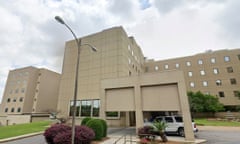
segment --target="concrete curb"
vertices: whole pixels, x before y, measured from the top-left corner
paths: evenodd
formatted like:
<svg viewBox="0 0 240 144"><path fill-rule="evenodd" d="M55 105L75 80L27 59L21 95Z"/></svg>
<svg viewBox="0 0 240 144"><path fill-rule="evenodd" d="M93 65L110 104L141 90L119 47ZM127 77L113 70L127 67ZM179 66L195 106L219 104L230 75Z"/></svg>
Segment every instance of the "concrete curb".
<svg viewBox="0 0 240 144"><path fill-rule="evenodd" d="M0 143L8 142L11 141L19 139L21 139L33 136L43 134L43 131L40 132L32 133L18 136L9 138L1 139L0 138Z"/></svg>

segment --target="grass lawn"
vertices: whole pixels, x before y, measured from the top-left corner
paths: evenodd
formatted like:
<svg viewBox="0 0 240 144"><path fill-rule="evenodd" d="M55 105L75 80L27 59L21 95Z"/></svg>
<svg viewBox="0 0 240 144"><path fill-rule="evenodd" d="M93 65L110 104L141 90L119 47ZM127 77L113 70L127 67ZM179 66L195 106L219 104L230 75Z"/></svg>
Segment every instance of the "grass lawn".
<svg viewBox="0 0 240 144"><path fill-rule="evenodd" d="M240 127L240 122L228 121L223 121L211 119L210 120L206 119L194 119L194 120L197 125L208 126L229 126Z"/></svg>
<svg viewBox="0 0 240 144"><path fill-rule="evenodd" d="M9 138L9 137L13 137L26 134L37 132L44 131L46 128L51 122L52 121L42 121L40 122L36 122L25 124L19 124L15 125L5 126L0 127L0 139Z"/></svg>

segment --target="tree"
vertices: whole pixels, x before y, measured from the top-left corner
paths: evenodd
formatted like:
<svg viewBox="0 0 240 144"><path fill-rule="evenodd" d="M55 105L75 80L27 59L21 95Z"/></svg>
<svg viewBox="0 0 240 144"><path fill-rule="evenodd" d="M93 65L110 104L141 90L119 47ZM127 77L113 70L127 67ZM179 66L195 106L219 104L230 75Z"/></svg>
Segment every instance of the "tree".
<svg viewBox="0 0 240 144"><path fill-rule="evenodd" d="M208 94L204 94L199 91L195 93L190 91L190 92L186 93L188 94L189 103L191 112L216 112L224 110L224 108L223 104L222 104L217 100L219 99L213 96Z"/></svg>
<svg viewBox="0 0 240 144"><path fill-rule="evenodd" d="M154 121L153 125L156 127L159 132L159 134L163 142L167 142L168 140L166 135L165 132L164 133L166 126L167 128L167 124L165 122L161 121Z"/></svg>

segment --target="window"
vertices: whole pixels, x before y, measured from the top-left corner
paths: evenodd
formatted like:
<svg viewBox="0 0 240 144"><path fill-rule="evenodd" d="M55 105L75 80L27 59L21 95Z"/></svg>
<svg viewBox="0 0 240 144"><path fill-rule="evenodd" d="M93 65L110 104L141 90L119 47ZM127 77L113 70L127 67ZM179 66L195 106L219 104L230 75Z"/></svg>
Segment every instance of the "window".
<svg viewBox="0 0 240 144"><path fill-rule="evenodd" d="M191 66L191 62L187 61L186 64L187 66Z"/></svg>
<svg viewBox="0 0 240 144"><path fill-rule="evenodd" d="M240 54L237 55L237 56L240 61Z"/></svg>
<svg viewBox="0 0 240 144"><path fill-rule="evenodd" d="M13 102L16 102L18 100L15 98L14 97Z"/></svg>
<svg viewBox="0 0 240 144"><path fill-rule="evenodd" d="M106 114L107 119L119 119L120 117L120 112L116 111L108 111L104 114Z"/></svg>
<svg viewBox="0 0 240 144"><path fill-rule="evenodd" d="M193 75L193 74L190 70L188 73L189 78L190 77L194 76Z"/></svg>
<svg viewBox="0 0 240 144"><path fill-rule="evenodd" d="M17 112L21 112L21 108L19 107L17 110Z"/></svg>
<svg viewBox="0 0 240 144"><path fill-rule="evenodd" d="M210 95L210 92L205 92L206 95Z"/></svg>
<svg viewBox="0 0 240 144"><path fill-rule="evenodd" d="M91 116L91 110L92 106L91 108L92 104L92 101L86 100L82 101L81 102L81 116L87 116L85 117L90 116Z"/></svg>
<svg viewBox="0 0 240 144"><path fill-rule="evenodd" d="M163 67L166 69L170 68L169 67L167 64Z"/></svg>
<svg viewBox="0 0 240 144"><path fill-rule="evenodd" d="M198 62L199 65L202 65L203 64L203 60L201 59L199 59Z"/></svg>
<svg viewBox="0 0 240 144"><path fill-rule="evenodd" d="M175 65L176 68L179 68L180 66L177 62Z"/></svg>
<svg viewBox="0 0 240 144"><path fill-rule="evenodd" d="M16 88L15 93L18 93L18 89L17 90Z"/></svg>
<svg viewBox="0 0 240 144"><path fill-rule="evenodd" d="M129 71L129 76L131 76L131 71Z"/></svg>
<svg viewBox="0 0 240 144"><path fill-rule="evenodd" d="M19 100L21 103L23 101L23 97L22 96Z"/></svg>
<svg viewBox="0 0 240 144"><path fill-rule="evenodd" d="M129 44L128 46L128 50L131 51L131 48Z"/></svg>
<svg viewBox="0 0 240 144"><path fill-rule="evenodd" d="M5 113L9 112L8 111L8 108L5 108Z"/></svg>
<svg viewBox="0 0 240 144"><path fill-rule="evenodd" d="M219 97L225 97L224 92L222 91L219 92Z"/></svg>
<svg viewBox="0 0 240 144"><path fill-rule="evenodd" d="M190 82L190 87L195 87L195 86L194 82Z"/></svg>
<svg viewBox="0 0 240 144"><path fill-rule="evenodd" d="M155 66L155 69L156 71L160 69L159 68L158 66Z"/></svg>
<svg viewBox="0 0 240 144"><path fill-rule="evenodd" d="M12 107L11 112L14 112L14 108L13 109Z"/></svg>
<svg viewBox="0 0 240 144"><path fill-rule="evenodd" d="M201 70L200 73L200 75L205 75L205 71L203 70Z"/></svg>
<svg viewBox="0 0 240 144"><path fill-rule="evenodd" d="M216 84L217 86L221 86L222 84L221 80L216 80Z"/></svg>
<svg viewBox="0 0 240 144"><path fill-rule="evenodd" d="M21 91L23 94L25 92L25 88L22 88Z"/></svg>
<svg viewBox="0 0 240 144"><path fill-rule="evenodd" d="M165 121L168 123L173 123L173 118L171 117L165 117Z"/></svg>
<svg viewBox="0 0 240 144"><path fill-rule="evenodd" d="M131 63L131 59L129 57L128 62L130 65Z"/></svg>
<svg viewBox="0 0 240 144"><path fill-rule="evenodd" d="M218 68L214 68L213 71L214 74L219 74L219 72Z"/></svg>
<svg viewBox="0 0 240 144"><path fill-rule="evenodd" d="M229 62L230 61L230 57L228 56L224 56L224 60L225 62Z"/></svg>
<svg viewBox="0 0 240 144"><path fill-rule="evenodd" d="M176 122L183 122L183 118L179 116L176 116L175 118Z"/></svg>
<svg viewBox="0 0 240 144"><path fill-rule="evenodd" d="M97 117L99 116L100 106L100 100L96 99L97 100L80 100L82 101L78 100L76 102L76 116L91 117ZM73 114L73 101L70 102L69 116L72 116Z"/></svg>
<svg viewBox="0 0 240 144"><path fill-rule="evenodd" d="M229 73L233 73L233 68L231 67L227 67L227 72Z"/></svg>
<svg viewBox="0 0 240 144"><path fill-rule="evenodd" d="M206 87L208 86L208 82L207 81L203 81L203 86Z"/></svg>
<svg viewBox="0 0 240 144"><path fill-rule="evenodd" d="M240 91L233 91L235 97L239 97L240 99Z"/></svg>
<svg viewBox="0 0 240 144"><path fill-rule="evenodd" d="M231 78L230 81L231 85L236 85L237 83L237 82L235 78Z"/></svg>
<svg viewBox="0 0 240 144"><path fill-rule="evenodd" d="M12 101L11 100L9 97L7 100L8 103Z"/></svg>
<svg viewBox="0 0 240 144"><path fill-rule="evenodd" d="M211 58L211 63L216 63L216 58Z"/></svg>
<svg viewBox="0 0 240 144"><path fill-rule="evenodd" d="M93 100L93 105L92 116L97 117L99 116L100 106L100 100Z"/></svg>

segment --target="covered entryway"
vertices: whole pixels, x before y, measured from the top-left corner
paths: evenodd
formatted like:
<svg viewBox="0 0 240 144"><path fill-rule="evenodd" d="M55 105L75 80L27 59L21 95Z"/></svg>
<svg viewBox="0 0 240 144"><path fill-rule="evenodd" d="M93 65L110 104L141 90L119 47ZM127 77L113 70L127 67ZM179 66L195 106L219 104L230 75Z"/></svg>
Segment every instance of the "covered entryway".
<svg viewBox="0 0 240 144"><path fill-rule="evenodd" d="M162 112L178 112L182 114L184 120L185 138L190 141L194 139L194 135L192 129L192 123L190 114L188 101L186 91L183 72L178 71L170 71L166 73L147 74L136 76L119 78L102 80L101 83L101 93L100 97L101 101L101 107L100 116L110 122L106 117L105 112L110 111L120 112L120 117L114 120L114 123L119 125L130 126L136 125L136 128L142 127L144 123L144 113L148 112L152 115L156 115ZM113 122L113 120L110 121Z"/></svg>

